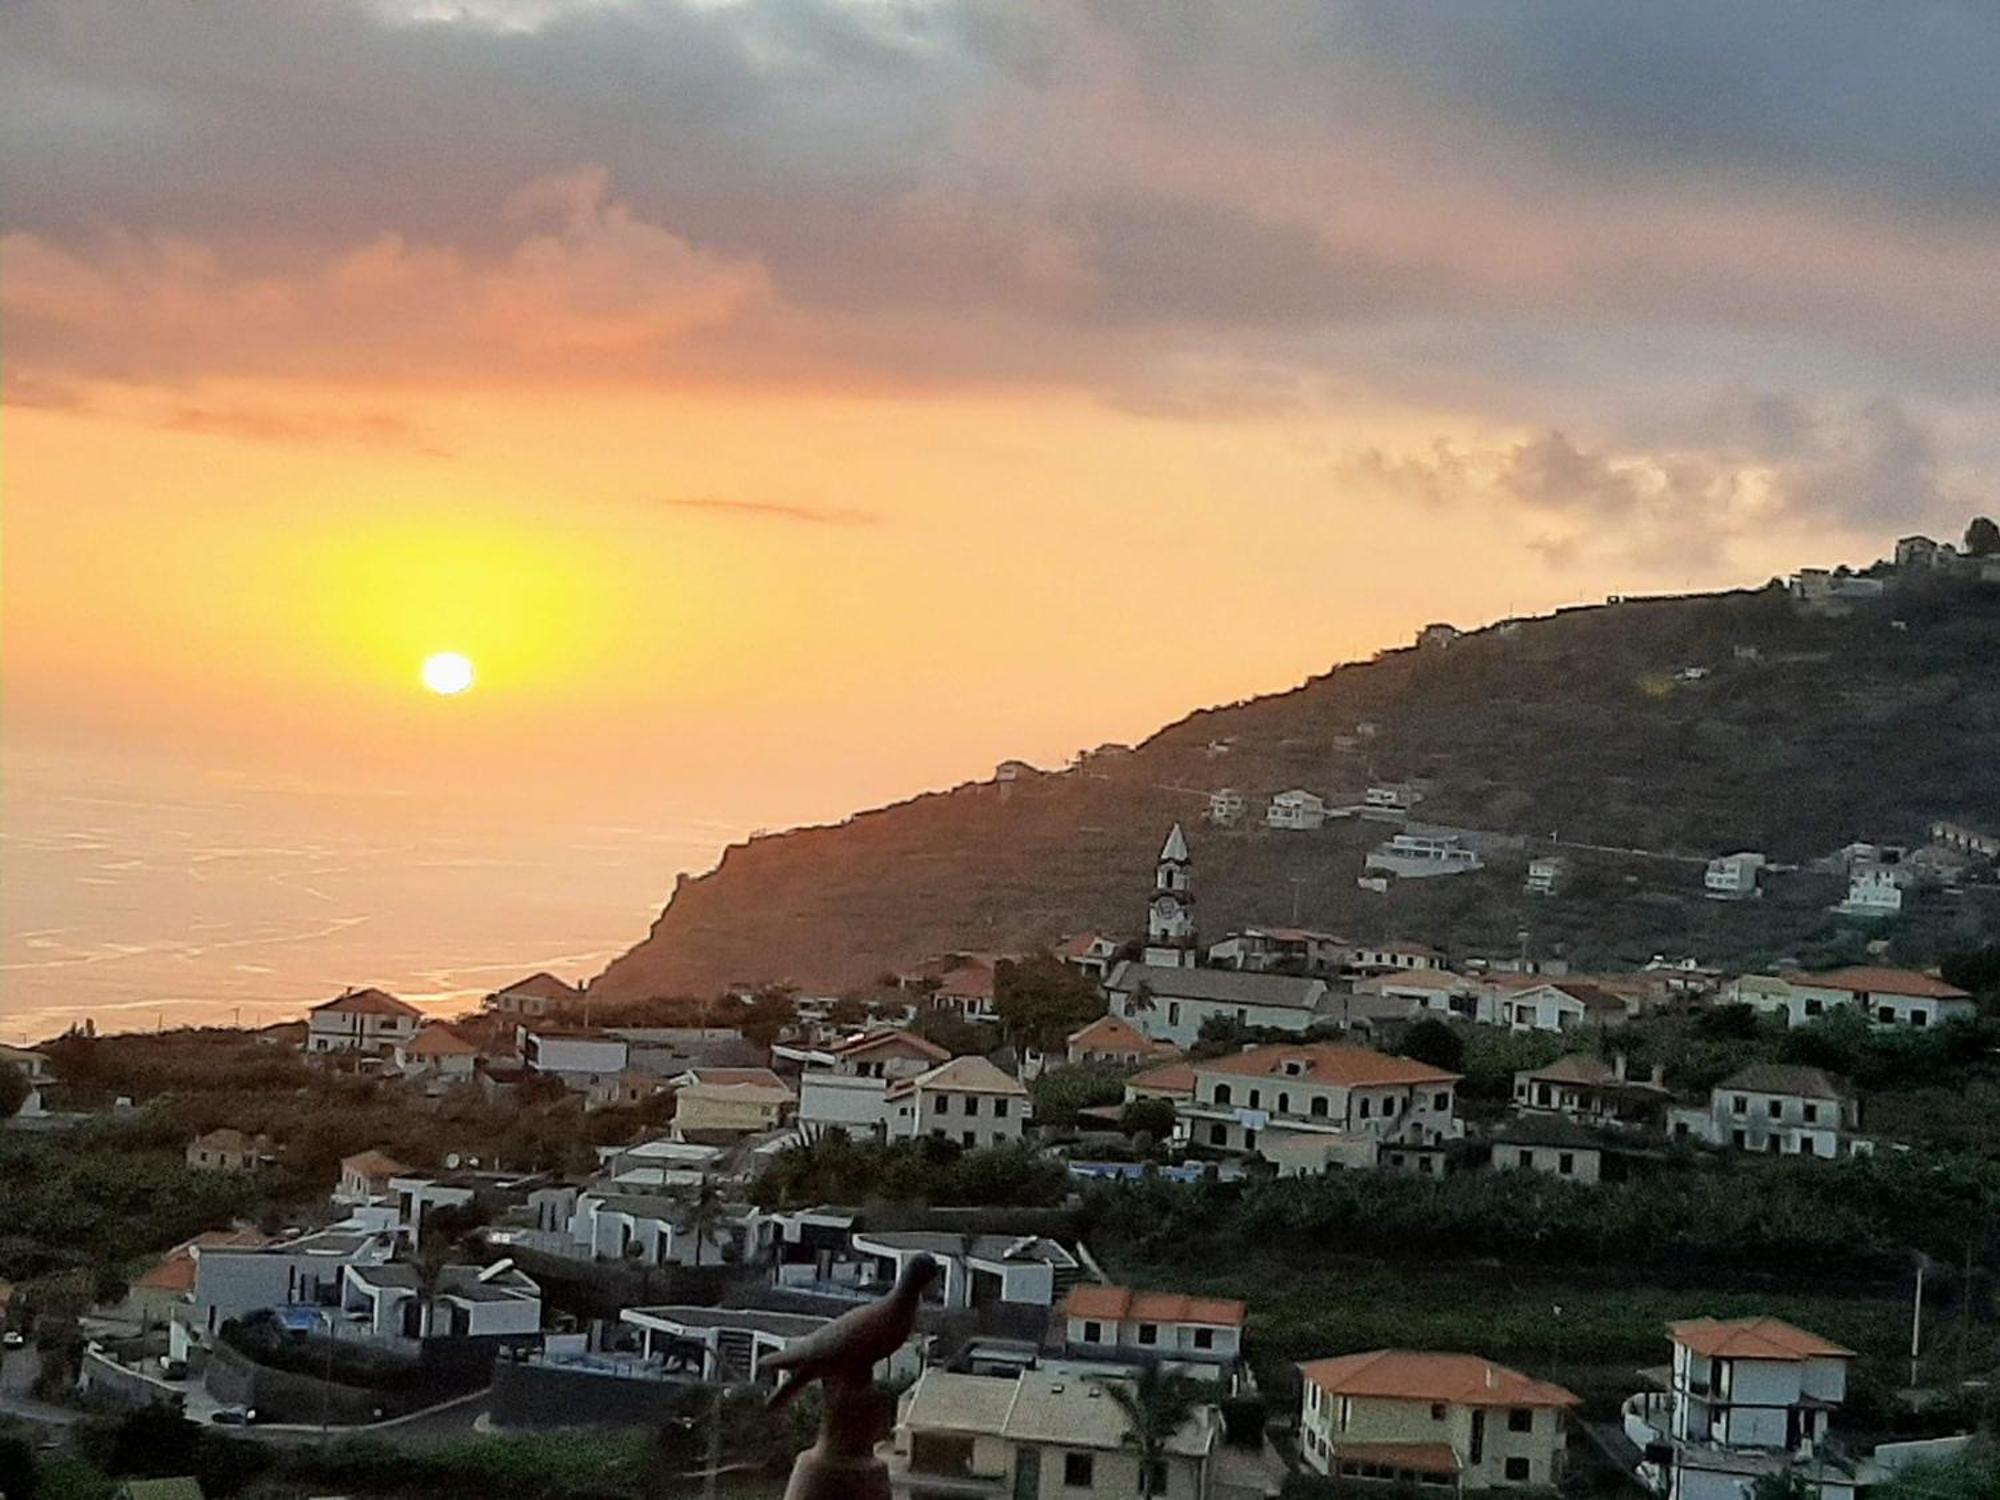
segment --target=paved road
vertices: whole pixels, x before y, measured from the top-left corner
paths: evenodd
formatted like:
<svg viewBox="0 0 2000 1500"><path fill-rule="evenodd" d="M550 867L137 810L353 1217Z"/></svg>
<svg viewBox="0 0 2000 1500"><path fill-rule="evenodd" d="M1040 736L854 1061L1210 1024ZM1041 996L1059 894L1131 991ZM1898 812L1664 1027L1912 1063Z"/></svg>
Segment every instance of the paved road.
<svg viewBox="0 0 2000 1500"><path fill-rule="evenodd" d="M30 1347L8 1351L0 1362L0 1414L48 1427L66 1427L80 1420L83 1413L36 1399L30 1392L40 1370L39 1352Z"/></svg>

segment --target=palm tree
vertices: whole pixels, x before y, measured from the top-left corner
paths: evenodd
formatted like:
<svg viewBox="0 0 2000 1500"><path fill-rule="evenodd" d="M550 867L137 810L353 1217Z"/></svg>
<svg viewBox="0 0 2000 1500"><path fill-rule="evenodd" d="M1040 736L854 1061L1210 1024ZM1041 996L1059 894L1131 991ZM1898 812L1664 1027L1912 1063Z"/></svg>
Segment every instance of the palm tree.
<svg viewBox="0 0 2000 1500"><path fill-rule="evenodd" d="M1134 1382L1106 1381L1105 1390L1125 1415L1129 1428L1124 1440L1137 1448L1141 1467L1139 1493L1142 1500L1153 1500L1159 1475L1169 1443L1202 1404L1202 1387L1184 1376L1166 1374L1159 1365L1149 1365Z"/></svg>
<svg viewBox="0 0 2000 1500"><path fill-rule="evenodd" d="M694 1236L694 1265L698 1268L701 1264L704 1243L724 1217L726 1205L721 1190L712 1182L705 1180L687 1196L688 1212L687 1218L688 1226Z"/></svg>

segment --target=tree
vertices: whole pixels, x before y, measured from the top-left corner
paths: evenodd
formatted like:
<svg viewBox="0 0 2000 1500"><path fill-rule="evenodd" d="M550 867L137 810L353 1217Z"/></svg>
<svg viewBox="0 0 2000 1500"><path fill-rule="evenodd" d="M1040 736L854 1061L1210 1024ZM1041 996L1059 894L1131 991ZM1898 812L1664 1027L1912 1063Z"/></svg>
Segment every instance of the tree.
<svg viewBox="0 0 2000 1500"><path fill-rule="evenodd" d="M1440 1019L1428 1017L1415 1022L1405 1034L1400 1050L1404 1056L1450 1072L1463 1073L1465 1057L1465 1042L1456 1030Z"/></svg>
<svg viewBox="0 0 2000 1500"><path fill-rule="evenodd" d="M1177 1122L1177 1114L1172 1103L1167 1099L1142 1097L1130 1100L1124 1106L1120 1116L1120 1129L1130 1135L1149 1135L1156 1141L1164 1141L1170 1137Z"/></svg>
<svg viewBox="0 0 2000 1500"><path fill-rule="evenodd" d="M1137 1449L1140 1462L1140 1498L1150 1500L1165 1488L1163 1469L1168 1445L1201 1404L1202 1388L1186 1377L1166 1374L1158 1365L1148 1367L1135 1382L1107 1381L1103 1387L1126 1416L1129 1428L1123 1440Z"/></svg>
<svg viewBox="0 0 2000 1500"><path fill-rule="evenodd" d="M735 1024L745 1039L761 1047L768 1047L796 1023L797 1017L794 992L787 987L773 987L759 991L741 1012Z"/></svg>
<svg viewBox="0 0 2000 1500"><path fill-rule="evenodd" d="M1060 1129L1074 1126L1080 1109L1118 1104L1123 1098L1126 1068L1115 1064L1096 1062L1046 1069L1029 1085L1034 1107L1034 1119L1037 1124Z"/></svg>
<svg viewBox="0 0 2000 1500"><path fill-rule="evenodd" d="M0 1435L0 1495L9 1500L35 1500L38 1486L38 1476L33 1448L25 1438Z"/></svg>
<svg viewBox="0 0 2000 1500"><path fill-rule="evenodd" d="M1757 1476L1748 1489L1746 1500L1813 1500L1814 1492L1804 1477L1787 1468L1782 1470Z"/></svg>
<svg viewBox="0 0 2000 1500"><path fill-rule="evenodd" d="M1966 553L1974 557L2000 556L2000 525L1989 517L1981 516L1971 521L1965 534L1964 545Z"/></svg>
<svg viewBox="0 0 2000 1500"><path fill-rule="evenodd" d="M1105 1012L1105 1004L1095 985L1076 970L1045 952L1017 961L1000 961L995 968L995 1006L1011 1040L1018 1046L1031 1047L1047 1052L1059 1051L1068 1035Z"/></svg>
<svg viewBox="0 0 2000 1500"><path fill-rule="evenodd" d="M716 1227L724 1217L726 1207L721 1190L713 1182L706 1180L686 1195L688 1228L693 1232L695 1250L694 1265L699 1267L702 1263L704 1245L711 1238Z"/></svg>
<svg viewBox="0 0 2000 1500"><path fill-rule="evenodd" d="M0 1061L0 1119L12 1118L25 1102L30 1092L30 1086L24 1072L12 1063Z"/></svg>

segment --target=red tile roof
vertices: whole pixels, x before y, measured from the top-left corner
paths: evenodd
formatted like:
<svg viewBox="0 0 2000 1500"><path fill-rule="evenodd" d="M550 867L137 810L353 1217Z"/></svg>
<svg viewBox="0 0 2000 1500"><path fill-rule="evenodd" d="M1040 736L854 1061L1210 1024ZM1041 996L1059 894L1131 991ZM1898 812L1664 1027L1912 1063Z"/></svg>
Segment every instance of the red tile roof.
<svg viewBox="0 0 2000 1500"><path fill-rule="evenodd" d="M1857 993L1877 993L1919 998L1970 999L1967 992L1926 973L1885 967L1856 966L1821 972L1788 972L1783 977L1790 983L1811 987L1836 989Z"/></svg>
<svg viewBox="0 0 2000 1500"><path fill-rule="evenodd" d="M1165 1093L1192 1094L1195 1082L1192 1065L1182 1061L1174 1061L1127 1078L1128 1088Z"/></svg>
<svg viewBox="0 0 2000 1500"><path fill-rule="evenodd" d="M404 1175L409 1172L409 1168L382 1152L373 1148L342 1159L341 1166L343 1173L353 1171L371 1180Z"/></svg>
<svg viewBox="0 0 2000 1500"><path fill-rule="evenodd" d="M151 1290L172 1293L186 1292L192 1289L196 1272L194 1249L216 1247L256 1248L269 1242L267 1237L253 1229L203 1232L169 1251L160 1261L136 1279L133 1285Z"/></svg>
<svg viewBox="0 0 2000 1500"><path fill-rule="evenodd" d="M546 999L556 1001L571 1000L580 996L580 987L569 984L544 971L509 985L495 993L499 995Z"/></svg>
<svg viewBox="0 0 2000 1500"><path fill-rule="evenodd" d="M948 1060L952 1053L917 1033L901 1029L887 1029L861 1035L841 1044L834 1049L837 1054L844 1057L856 1056L892 1044L906 1047L920 1055L940 1061Z"/></svg>
<svg viewBox="0 0 2000 1500"><path fill-rule="evenodd" d="M1335 1442L1334 1450L1337 1461L1385 1466L1428 1474L1458 1473L1462 1467L1455 1452L1448 1443L1396 1442L1352 1443Z"/></svg>
<svg viewBox="0 0 2000 1500"><path fill-rule="evenodd" d="M1190 1296L1186 1294L1158 1291L1136 1291L1120 1287L1083 1283L1072 1288L1063 1302L1064 1316L1118 1322L1189 1323L1240 1328L1244 1324L1246 1304L1239 1300Z"/></svg>
<svg viewBox="0 0 2000 1500"><path fill-rule="evenodd" d="M1812 1357L1853 1358L1854 1352L1771 1316L1730 1320L1698 1319L1669 1324L1669 1331L1674 1341L1705 1357L1798 1362Z"/></svg>
<svg viewBox="0 0 2000 1500"><path fill-rule="evenodd" d="M1171 1044L1154 1041L1121 1018L1107 1014L1092 1021L1066 1038L1067 1046L1084 1050L1121 1053L1132 1052L1143 1056L1151 1054L1171 1054L1177 1051Z"/></svg>
<svg viewBox="0 0 2000 1500"><path fill-rule="evenodd" d="M466 1040L450 1027L439 1022L423 1027L409 1043L406 1050L413 1056L477 1055L480 1049Z"/></svg>
<svg viewBox="0 0 2000 1500"><path fill-rule="evenodd" d="M1461 1076L1411 1059L1390 1056L1367 1049L1329 1044L1263 1046L1193 1065L1197 1071L1272 1078L1295 1078L1299 1081L1344 1086L1387 1086L1452 1082ZM1304 1064L1298 1073L1285 1072L1288 1063Z"/></svg>
<svg viewBox="0 0 2000 1500"><path fill-rule="evenodd" d="M313 1014L324 1012L402 1016L417 1016L422 1013L415 1007L377 988L367 988L360 990L350 990L334 999L311 1008Z"/></svg>
<svg viewBox="0 0 2000 1500"><path fill-rule="evenodd" d="M1577 1405L1579 1398L1562 1387L1535 1379L1471 1354L1379 1350L1300 1364L1302 1377L1334 1395L1438 1402L1479 1407L1523 1406L1562 1407Z"/></svg>

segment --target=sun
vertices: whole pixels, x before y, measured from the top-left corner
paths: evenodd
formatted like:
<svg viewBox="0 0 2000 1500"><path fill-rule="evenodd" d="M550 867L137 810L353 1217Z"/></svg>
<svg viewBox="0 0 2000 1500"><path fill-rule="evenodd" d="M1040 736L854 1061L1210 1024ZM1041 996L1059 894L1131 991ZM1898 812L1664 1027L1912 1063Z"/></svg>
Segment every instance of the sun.
<svg viewBox="0 0 2000 1500"><path fill-rule="evenodd" d="M426 658L421 667L421 678L426 688L439 695L452 696L464 693L473 685L475 675L473 665L469 658L459 652L438 652Z"/></svg>

